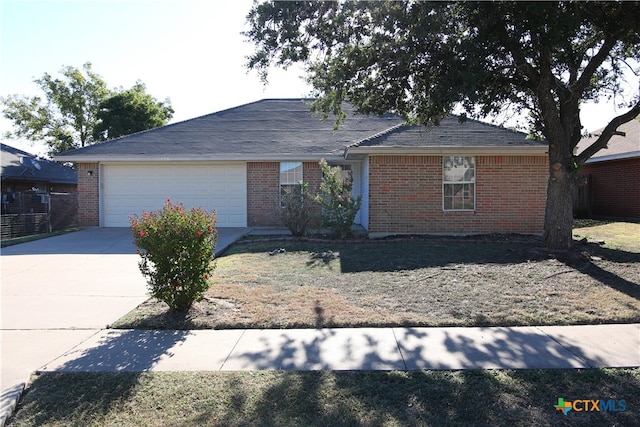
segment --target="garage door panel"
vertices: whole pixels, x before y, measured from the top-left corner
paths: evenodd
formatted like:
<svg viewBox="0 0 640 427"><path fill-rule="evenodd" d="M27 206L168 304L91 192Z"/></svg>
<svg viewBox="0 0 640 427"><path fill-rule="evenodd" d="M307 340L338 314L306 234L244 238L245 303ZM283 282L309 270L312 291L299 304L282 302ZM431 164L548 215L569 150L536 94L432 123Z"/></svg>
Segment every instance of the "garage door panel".
<svg viewBox="0 0 640 427"><path fill-rule="evenodd" d="M212 163L208 164L165 165L159 164L108 164L103 166L102 174L101 197L102 208L101 215L103 227L125 227L129 225L128 217L133 214L141 215L143 211L152 211L162 208L167 199L171 199L173 203L182 203L187 209L200 207L209 211L216 210L218 226L227 226L242 227L246 226L246 165L242 163Z"/></svg>

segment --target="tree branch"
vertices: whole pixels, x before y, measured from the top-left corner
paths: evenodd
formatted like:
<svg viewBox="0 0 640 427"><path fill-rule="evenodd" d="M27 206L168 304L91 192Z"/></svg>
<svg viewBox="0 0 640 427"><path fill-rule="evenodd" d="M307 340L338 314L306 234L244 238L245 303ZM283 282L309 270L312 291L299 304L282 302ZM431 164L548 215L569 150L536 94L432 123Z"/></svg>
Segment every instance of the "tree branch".
<svg viewBox="0 0 640 427"><path fill-rule="evenodd" d="M591 84L591 80L594 74L605 60L615 45L616 43L616 37L606 39L598 51L591 59L576 82L571 87L571 91L578 94L581 98L585 89Z"/></svg>
<svg viewBox="0 0 640 427"><path fill-rule="evenodd" d="M617 135L624 135L624 133L617 130L619 126L628 122L636 118L640 113L640 100L627 112L612 119L608 125L604 129L598 139L586 149L581 152L576 158L576 160L579 164L583 163L596 153L607 145L612 136Z"/></svg>

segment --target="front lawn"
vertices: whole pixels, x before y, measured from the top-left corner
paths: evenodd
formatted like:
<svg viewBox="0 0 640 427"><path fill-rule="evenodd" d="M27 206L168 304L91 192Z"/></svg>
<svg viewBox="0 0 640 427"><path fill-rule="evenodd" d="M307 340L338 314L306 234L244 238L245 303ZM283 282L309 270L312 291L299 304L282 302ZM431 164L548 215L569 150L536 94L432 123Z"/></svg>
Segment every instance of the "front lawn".
<svg viewBox="0 0 640 427"><path fill-rule="evenodd" d="M578 239L586 239L589 241L600 241L606 248L627 250L631 252L640 253L640 223L615 221L593 220L577 220L574 226L573 233L574 237Z"/></svg>
<svg viewBox="0 0 640 427"><path fill-rule="evenodd" d="M47 373L36 378L23 397L9 426L294 426L441 426L445 425L508 426L581 425L587 426L640 425L640 369L591 369L587 370L534 370L370 372L285 372L281 371L229 372L72 373ZM624 401L626 411L612 412L570 411L566 415L555 409L559 397L566 401L583 400L615 400L621 410L620 400Z"/></svg>
<svg viewBox="0 0 640 427"><path fill-rule="evenodd" d="M582 243L572 252L552 253L542 248L539 240L519 236L493 236L455 240L440 238L422 238L381 241L322 242L302 241L259 241L235 244L219 258L205 299L194 305L186 315L169 312L162 303L149 300L111 326L118 328L184 329L207 328L291 328L401 326L492 326L627 323L640 322L640 253Z"/></svg>

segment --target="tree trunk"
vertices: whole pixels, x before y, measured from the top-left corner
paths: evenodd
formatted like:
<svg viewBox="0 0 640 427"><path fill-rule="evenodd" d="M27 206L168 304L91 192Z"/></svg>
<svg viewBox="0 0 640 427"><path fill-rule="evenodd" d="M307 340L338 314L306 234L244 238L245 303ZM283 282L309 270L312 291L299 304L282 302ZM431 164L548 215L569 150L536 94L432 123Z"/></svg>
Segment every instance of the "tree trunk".
<svg viewBox="0 0 640 427"><path fill-rule="evenodd" d="M577 188L578 176L577 170L572 167L572 158L571 153L567 154L559 152L568 150L559 150L550 143L549 159L550 163L544 226L544 242L547 248L554 249L568 249L572 247L573 241L572 233L573 221L573 198Z"/></svg>

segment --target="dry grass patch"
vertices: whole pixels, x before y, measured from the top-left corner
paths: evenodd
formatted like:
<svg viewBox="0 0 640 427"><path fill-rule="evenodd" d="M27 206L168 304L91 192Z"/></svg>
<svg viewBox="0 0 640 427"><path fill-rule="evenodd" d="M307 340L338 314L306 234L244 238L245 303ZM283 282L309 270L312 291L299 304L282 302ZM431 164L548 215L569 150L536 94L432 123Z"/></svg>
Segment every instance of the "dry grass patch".
<svg viewBox="0 0 640 427"><path fill-rule="evenodd" d="M207 297L185 314L170 313L160 302L148 301L113 325L120 328L264 328L390 326L486 326L588 324L640 321L640 254L583 244L575 251L555 255L538 247L539 241L505 242L473 240L451 241L440 239L409 239L400 241L304 242L294 241L241 243L234 245L219 259ZM282 252L271 255L274 250L283 248Z"/></svg>
<svg viewBox="0 0 640 427"><path fill-rule="evenodd" d="M498 370L476 371L343 372L319 371L311 372L271 371L243 372L58 373L41 374L27 390L8 426L341 426L441 426L445 425L486 426L546 426L550 425L631 426L640 424L640 369L590 369L586 370L530 370L520 371ZM566 416L554 409L559 397L567 399L625 399L627 410L623 412L571 412Z"/></svg>

